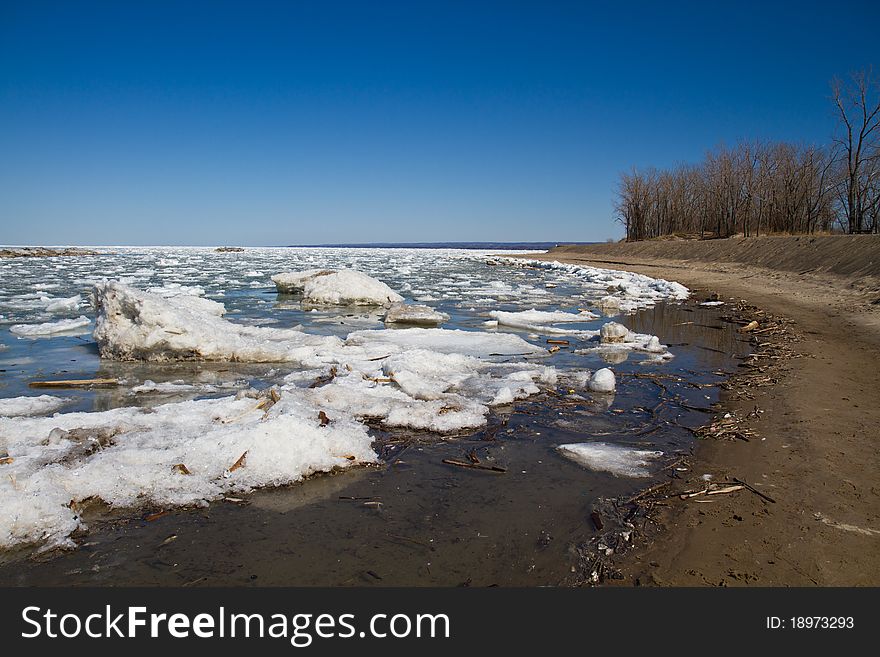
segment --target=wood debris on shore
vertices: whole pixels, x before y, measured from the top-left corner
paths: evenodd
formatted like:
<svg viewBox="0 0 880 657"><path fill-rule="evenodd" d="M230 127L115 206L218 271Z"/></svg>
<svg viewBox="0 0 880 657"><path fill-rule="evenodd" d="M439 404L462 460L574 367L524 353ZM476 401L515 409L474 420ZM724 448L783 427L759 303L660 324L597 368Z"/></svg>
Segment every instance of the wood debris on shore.
<svg viewBox="0 0 880 657"><path fill-rule="evenodd" d="M592 538L573 547L577 557L566 584L574 586L595 586L611 580L625 579L621 555L636 547L648 546L662 529L670 514L690 503L710 503L744 492L755 494L765 506L775 504L776 500L739 477L729 476L714 482L709 475L695 477L690 464L691 456L685 455L670 460L657 474L667 478L629 497L599 498L588 512L584 522L595 531ZM719 385L732 401L753 400L753 388L775 385L790 359L801 357L792 346L800 337L786 319L774 316L744 301L725 305L725 313L720 319L746 329L738 332L748 339L751 350L735 373L716 372L728 378ZM721 405L705 408L693 407L672 389L682 381L671 374L623 373L622 378L649 380L661 390L661 401L651 412L659 426L670 423L690 431L698 438L749 441L760 435L751 425L764 411L756 406L750 412L727 410ZM663 405L672 405L691 410L717 413L712 420L695 429L662 418L657 412ZM681 477L684 472L692 472L690 476Z"/></svg>

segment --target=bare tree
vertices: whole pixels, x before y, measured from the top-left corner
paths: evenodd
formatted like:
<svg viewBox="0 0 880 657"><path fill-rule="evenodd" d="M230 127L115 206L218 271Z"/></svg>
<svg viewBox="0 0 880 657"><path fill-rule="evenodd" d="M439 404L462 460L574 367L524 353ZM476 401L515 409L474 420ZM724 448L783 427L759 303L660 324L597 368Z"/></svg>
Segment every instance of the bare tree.
<svg viewBox="0 0 880 657"><path fill-rule="evenodd" d="M877 192L880 160L880 86L869 69L851 75L847 83L835 78L832 82L832 93L840 124L839 134L835 135L835 142L840 148L843 162L840 193L843 210L849 232L863 232L867 229L876 230L877 205L880 201Z"/></svg>

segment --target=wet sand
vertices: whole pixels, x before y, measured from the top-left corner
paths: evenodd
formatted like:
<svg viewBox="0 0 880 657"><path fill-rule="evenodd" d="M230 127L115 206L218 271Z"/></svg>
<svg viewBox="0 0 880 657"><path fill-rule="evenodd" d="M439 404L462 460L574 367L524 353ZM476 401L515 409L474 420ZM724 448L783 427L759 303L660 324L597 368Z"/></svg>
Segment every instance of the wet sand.
<svg viewBox="0 0 880 657"><path fill-rule="evenodd" d="M597 245L561 248L539 258L630 271L682 282L703 298L715 291L722 300L744 300L787 320L795 357L773 361L766 372L778 381L775 385L745 390L724 400L725 410L746 418L743 425L756 434L749 440L702 440L690 472L672 482L670 495L656 518L663 529L620 562L624 585L725 586L835 586L880 584L880 415L880 285L875 275L880 261L875 257L880 241L875 235L849 238L763 238L743 244L744 240ZM712 474L716 480L743 479L774 500L773 504L746 490L727 495L680 500L678 492L703 488L702 474Z"/></svg>

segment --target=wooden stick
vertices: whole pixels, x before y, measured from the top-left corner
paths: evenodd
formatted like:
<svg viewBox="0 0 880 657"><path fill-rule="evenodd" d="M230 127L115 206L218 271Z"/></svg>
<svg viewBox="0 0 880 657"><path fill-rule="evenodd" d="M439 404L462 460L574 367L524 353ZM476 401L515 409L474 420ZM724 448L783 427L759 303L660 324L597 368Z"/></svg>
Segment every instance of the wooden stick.
<svg viewBox="0 0 880 657"><path fill-rule="evenodd" d="M626 500L626 504L632 503L644 497L652 494L657 492L670 485L671 482L663 482L647 489Z"/></svg>
<svg viewBox="0 0 880 657"><path fill-rule="evenodd" d="M443 459L442 463L455 466L474 469L505 473L507 469L499 466L488 466L480 464L470 463L460 461L452 459Z"/></svg>
<svg viewBox="0 0 880 657"><path fill-rule="evenodd" d="M763 499L768 501L771 503L776 503L776 501L770 497L755 488L746 482L737 478L733 478L733 481L743 486Z"/></svg>
<svg viewBox="0 0 880 657"><path fill-rule="evenodd" d="M117 378L95 378L93 379L59 380L49 381L34 381L29 383L29 387L42 388L82 387L89 386L115 386L120 384Z"/></svg>
<svg viewBox="0 0 880 657"><path fill-rule="evenodd" d="M745 487L741 485L734 485L707 491L707 495L726 494L738 491L744 489Z"/></svg>

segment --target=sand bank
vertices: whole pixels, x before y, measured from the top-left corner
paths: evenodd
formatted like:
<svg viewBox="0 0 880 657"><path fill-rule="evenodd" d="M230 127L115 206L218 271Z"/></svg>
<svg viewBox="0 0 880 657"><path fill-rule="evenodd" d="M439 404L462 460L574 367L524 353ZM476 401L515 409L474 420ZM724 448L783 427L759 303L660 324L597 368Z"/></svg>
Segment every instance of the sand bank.
<svg viewBox="0 0 880 657"><path fill-rule="evenodd" d="M777 381L774 385L735 391L724 399L725 411L744 418L741 426L752 434L748 440L702 439L688 470L672 481L657 519L664 530L626 556L622 564L623 584L780 586L787 585L877 585L880 581L880 488L876 474L880 469L880 409L876 402L880 388L880 243L877 236L838 236L830 237L776 237L695 242L678 241L560 247L541 259L627 270L681 282L705 297L714 292L727 302L744 300L785 321L791 356L769 362L764 373ZM771 503L749 491L681 501L680 492L705 487L704 474L718 482L741 478L775 501Z"/></svg>

